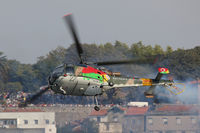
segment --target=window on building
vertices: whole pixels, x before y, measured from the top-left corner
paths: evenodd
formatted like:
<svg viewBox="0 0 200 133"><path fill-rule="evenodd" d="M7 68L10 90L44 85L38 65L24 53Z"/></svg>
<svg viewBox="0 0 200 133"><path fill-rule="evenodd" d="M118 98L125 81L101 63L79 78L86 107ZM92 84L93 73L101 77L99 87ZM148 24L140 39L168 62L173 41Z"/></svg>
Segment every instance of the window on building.
<svg viewBox="0 0 200 133"><path fill-rule="evenodd" d="M97 122L100 122L100 117L97 117Z"/></svg>
<svg viewBox="0 0 200 133"><path fill-rule="evenodd" d="M148 121L149 125L153 125L153 119L152 118L148 118Z"/></svg>
<svg viewBox="0 0 200 133"><path fill-rule="evenodd" d="M28 120L24 120L24 124L28 124Z"/></svg>
<svg viewBox="0 0 200 133"><path fill-rule="evenodd" d="M135 124L136 122L136 120L134 118L132 121L132 124Z"/></svg>
<svg viewBox="0 0 200 133"><path fill-rule="evenodd" d="M115 115L115 117L113 117L113 121L116 122L118 121L118 119Z"/></svg>
<svg viewBox="0 0 200 133"><path fill-rule="evenodd" d="M16 125L17 121L16 119L1 119L0 121L0 125Z"/></svg>
<svg viewBox="0 0 200 133"><path fill-rule="evenodd" d="M181 118L176 118L176 123L177 125L181 125Z"/></svg>
<svg viewBox="0 0 200 133"><path fill-rule="evenodd" d="M177 133L177 132L172 130L168 130L164 133Z"/></svg>
<svg viewBox="0 0 200 133"><path fill-rule="evenodd" d="M163 118L163 124L166 125L168 124L168 118Z"/></svg>
<svg viewBox="0 0 200 133"><path fill-rule="evenodd" d="M196 118L192 117L191 119L191 123L194 124L196 124Z"/></svg>
<svg viewBox="0 0 200 133"><path fill-rule="evenodd" d="M37 126L38 123L38 120L34 120L34 122Z"/></svg>
<svg viewBox="0 0 200 133"><path fill-rule="evenodd" d="M8 123L7 119L6 121L5 119L3 122L4 125L7 125Z"/></svg>
<svg viewBox="0 0 200 133"><path fill-rule="evenodd" d="M109 131L109 124L106 124L106 130Z"/></svg>
<svg viewBox="0 0 200 133"><path fill-rule="evenodd" d="M10 125L14 125L15 123L15 121L14 120L10 120L10 123L9 121Z"/></svg>
<svg viewBox="0 0 200 133"><path fill-rule="evenodd" d="M45 121L46 124L49 124L49 120L47 118Z"/></svg>

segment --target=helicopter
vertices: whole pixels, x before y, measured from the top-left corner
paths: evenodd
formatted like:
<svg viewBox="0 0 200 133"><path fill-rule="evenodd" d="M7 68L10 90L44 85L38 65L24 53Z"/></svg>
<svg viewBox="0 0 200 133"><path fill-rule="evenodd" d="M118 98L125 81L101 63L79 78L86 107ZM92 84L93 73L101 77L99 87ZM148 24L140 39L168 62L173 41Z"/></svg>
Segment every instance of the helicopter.
<svg viewBox="0 0 200 133"><path fill-rule="evenodd" d="M19 107L24 107L31 103L39 97L48 90L51 89L53 92L63 94L61 95L84 96L93 96L95 104L94 109L98 112L100 109L97 98L97 96L102 94L107 91L114 88L134 87L145 86L151 86L144 94L147 98L154 98L154 91L156 86L174 86L174 80L165 80L161 79L164 74L168 74L169 70L166 68L159 68L157 76L153 79L143 78L133 78L122 76L120 72L112 72L105 68L100 66L108 65L127 64L134 64L132 63L140 64L153 62L155 58L150 57L148 58L137 58L130 60L116 61L94 62L93 63L85 61L83 55L83 49L78 37L77 33L73 19L72 14L68 14L63 17L66 24L70 31L72 37L74 41L80 62L77 64L72 64L64 63L59 66L55 68L48 78L48 85L44 86L39 92L32 96L28 98L23 102L19 104Z"/></svg>

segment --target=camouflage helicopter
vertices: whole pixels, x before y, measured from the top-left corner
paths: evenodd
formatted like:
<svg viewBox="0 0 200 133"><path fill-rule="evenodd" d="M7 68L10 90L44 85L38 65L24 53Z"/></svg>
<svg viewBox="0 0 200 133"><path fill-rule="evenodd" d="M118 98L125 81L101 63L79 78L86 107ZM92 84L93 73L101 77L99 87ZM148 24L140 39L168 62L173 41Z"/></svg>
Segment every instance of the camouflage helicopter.
<svg viewBox="0 0 200 133"><path fill-rule="evenodd" d="M112 61L102 62L88 63L83 60L83 50L76 31L72 16L73 15L69 14L63 17L69 29L73 39L75 43L76 49L81 63L75 64L69 64L65 63L55 68L55 69L50 75L48 79L48 85L44 87L37 93L31 97L30 97L18 106L23 107L32 102L48 90L50 89L56 93L59 93L64 95L83 96L93 96L95 104L94 109L98 112L100 109L98 103L97 96L102 94L107 91L114 88L132 87L143 86L151 86L144 94L147 98L154 98L154 91L156 86L173 86L173 80L161 80L162 74L168 74L169 70L166 68L159 68L159 72L155 79L139 78L130 78L121 76L120 72L112 72L108 70L103 67L98 67L99 66L110 65L125 64L129 64L134 63L139 64L148 62L152 62L155 58L144 58L128 60L120 61ZM95 68L93 65L97 66Z"/></svg>

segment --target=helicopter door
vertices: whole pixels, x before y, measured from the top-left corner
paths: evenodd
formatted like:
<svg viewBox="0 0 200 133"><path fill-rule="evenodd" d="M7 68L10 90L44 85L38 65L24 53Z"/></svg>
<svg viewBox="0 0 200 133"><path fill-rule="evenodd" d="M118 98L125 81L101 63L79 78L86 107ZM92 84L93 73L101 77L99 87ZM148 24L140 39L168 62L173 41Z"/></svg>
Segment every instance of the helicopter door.
<svg viewBox="0 0 200 133"><path fill-rule="evenodd" d="M77 82L77 78L74 74L74 67L72 66L68 66L65 68L65 72L68 76L67 75L68 81L68 82L66 86L67 86L67 92L71 94L73 93L75 86L76 88Z"/></svg>

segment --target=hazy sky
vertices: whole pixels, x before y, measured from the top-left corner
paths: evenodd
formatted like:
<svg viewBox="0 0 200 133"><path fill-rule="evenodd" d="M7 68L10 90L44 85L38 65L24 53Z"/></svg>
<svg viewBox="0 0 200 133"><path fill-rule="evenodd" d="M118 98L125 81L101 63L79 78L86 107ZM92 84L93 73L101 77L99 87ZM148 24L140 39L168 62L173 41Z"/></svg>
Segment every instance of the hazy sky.
<svg viewBox="0 0 200 133"><path fill-rule="evenodd" d="M62 16L69 13L73 13L79 33L80 38L82 43L99 43L114 42L117 40L131 44L135 42L142 41L146 44L160 44L165 48L168 44L175 48L179 47L190 48L200 45L200 0L1 0L0 7L0 51L3 51L6 56L10 59L16 59L24 63L33 63L37 61L37 57L47 54L50 50L55 49L58 45L68 47L72 42L70 35L63 22Z"/></svg>

